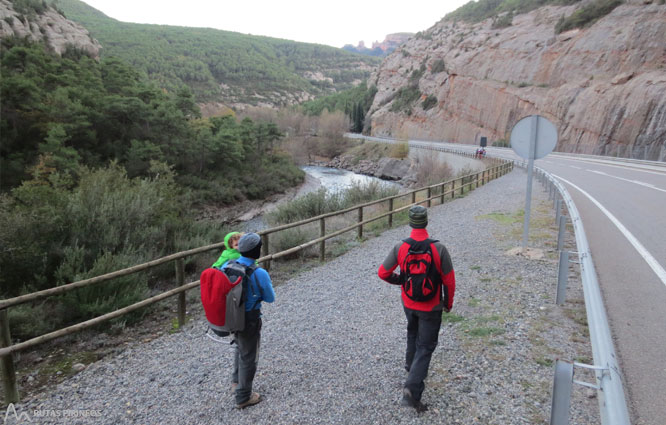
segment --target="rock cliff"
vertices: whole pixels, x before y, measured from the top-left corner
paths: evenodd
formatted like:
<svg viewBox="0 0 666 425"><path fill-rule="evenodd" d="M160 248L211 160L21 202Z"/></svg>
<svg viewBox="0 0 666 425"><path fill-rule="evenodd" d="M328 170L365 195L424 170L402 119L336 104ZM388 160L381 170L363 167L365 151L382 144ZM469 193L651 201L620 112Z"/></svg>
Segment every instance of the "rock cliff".
<svg viewBox="0 0 666 425"><path fill-rule="evenodd" d="M101 44L91 37L88 31L80 25L68 20L51 7L40 6L37 10L29 6L23 6L23 9L15 7L14 2L7 0L0 0L0 38L11 37L26 38L31 41L42 41L56 53L60 55L66 51L70 46L84 51L94 58L99 58Z"/></svg>
<svg viewBox="0 0 666 425"><path fill-rule="evenodd" d="M542 114L557 125L559 139L557 151L627 156L666 160L666 5L648 0L629 0L589 27L556 34L554 28L560 17L571 15L578 6L547 6L514 17L510 26L496 30L491 19L475 24L443 20L414 37L386 59L369 81L379 88L365 123L373 135L477 143L481 136L487 136L490 141L509 140L511 128L521 117L532 114Z"/></svg>

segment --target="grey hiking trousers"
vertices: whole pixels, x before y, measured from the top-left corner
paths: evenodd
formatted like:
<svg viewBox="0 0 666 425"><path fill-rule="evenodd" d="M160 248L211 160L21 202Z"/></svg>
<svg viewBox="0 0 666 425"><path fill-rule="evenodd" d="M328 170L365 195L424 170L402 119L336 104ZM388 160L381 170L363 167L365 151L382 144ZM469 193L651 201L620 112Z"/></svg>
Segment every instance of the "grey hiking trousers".
<svg viewBox="0 0 666 425"><path fill-rule="evenodd" d="M407 336L406 367L408 370L408 375L404 387L410 390L414 400L420 401L425 387L424 381L428 374L428 370L432 355L438 343L438 339L442 318L442 311L432 311L428 312L420 311L404 308L405 313L407 320Z"/></svg>
<svg viewBox="0 0 666 425"><path fill-rule="evenodd" d="M236 346L234 357L234 366L232 374L232 383L238 383L235 393L235 398L236 404L241 404L248 400L252 393L252 387L257 367L260 351L260 333L262 325L262 321L258 314L250 316L250 313L258 312L260 310L256 310L246 313L246 322L244 331L239 332L235 334Z"/></svg>

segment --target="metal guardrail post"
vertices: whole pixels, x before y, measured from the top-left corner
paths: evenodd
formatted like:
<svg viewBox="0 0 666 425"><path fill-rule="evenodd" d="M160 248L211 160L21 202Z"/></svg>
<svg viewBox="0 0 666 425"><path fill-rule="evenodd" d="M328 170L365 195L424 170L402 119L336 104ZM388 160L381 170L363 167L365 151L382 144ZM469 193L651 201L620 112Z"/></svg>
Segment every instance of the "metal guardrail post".
<svg viewBox="0 0 666 425"><path fill-rule="evenodd" d="M0 357L0 366L3 385L5 403L17 403L19 400L19 395L17 385L15 368L12 353ZM0 312L0 348L9 347L11 344L11 337L7 309L2 309Z"/></svg>
<svg viewBox="0 0 666 425"><path fill-rule="evenodd" d="M568 425L569 421L570 403L573 384L573 376L574 372L572 363L562 361L558 359L555 364L555 374L553 386L550 425Z"/></svg>
<svg viewBox="0 0 666 425"><path fill-rule="evenodd" d="M558 199L556 199L555 206L556 213L555 218L555 223L558 224L559 224L559 219L562 214L562 200Z"/></svg>
<svg viewBox="0 0 666 425"><path fill-rule="evenodd" d="M563 215L560 215L558 222L559 228L558 233L557 250L560 251L562 250L564 243L565 234L566 226L567 216Z"/></svg>
<svg viewBox="0 0 666 425"><path fill-rule="evenodd" d="M184 291L178 294L177 308L178 312L178 322L179 328L185 325L186 317L186 295ZM177 287L183 286L185 284L184 271L184 259L180 258L175 261L176 273L176 277Z"/></svg>
<svg viewBox="0 0 666 425"><path fill-rule="evenodd" d="M320 261L325 261L325 240L320 241L320 253L319 258L320 256ZM320 221L320 237L324 237L326 233L325 226L325 218L321 218Z"/></svg>
<svg viewBox="0 0 666 425"><path fill-rule="evenodd" d="M569 258L569 252L565 250L560 251L558 274L558 279L556 301L556 305L563 305L565 301L566 297L566 289L568 280Z"/></svg>

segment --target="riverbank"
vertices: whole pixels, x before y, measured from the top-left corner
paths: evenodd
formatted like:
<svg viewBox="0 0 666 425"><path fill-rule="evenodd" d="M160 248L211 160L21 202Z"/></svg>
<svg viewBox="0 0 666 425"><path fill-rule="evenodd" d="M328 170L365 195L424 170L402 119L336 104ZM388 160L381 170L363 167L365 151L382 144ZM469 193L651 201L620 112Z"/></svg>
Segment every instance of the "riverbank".
<svg viewBox="0 0 666 425"><path fill-rule="evenodd" d="M163 424L206 423L288 424L295 423L422 423L522 425L548 422L554 358L585 361L591 357L582 291L575 273L570 277L566 306L557 308L554 303L557 263L555 242L557 231L546 192L534 190L530 247L543 251L541 260L507 254L521 243L525 172L516 170L451 202L429 209L429 232L448 247L456 273L457 289L453 312L446 315L432 363L423 399L431 409L421 415L399 405L404 373L405 321L397 288L379 280L375 272L390 248L410 232L407 226L389 230L325 264L297 274L276 286L276 303L265 305L262 348L255 388L265 399L258 405L242 411L235 410L229 380L232 347L210 341L203 336L204 320L199 316L177 332L146 343L133 345L121 354L94 363L47 394L17 405L18 412L53 411L60 409L96 411L95 417L78 418L80 423L159 423ZM596 394L574 385L570 424L599 424ZM66 418L39 418L42 423L64 423Z"/></svg>

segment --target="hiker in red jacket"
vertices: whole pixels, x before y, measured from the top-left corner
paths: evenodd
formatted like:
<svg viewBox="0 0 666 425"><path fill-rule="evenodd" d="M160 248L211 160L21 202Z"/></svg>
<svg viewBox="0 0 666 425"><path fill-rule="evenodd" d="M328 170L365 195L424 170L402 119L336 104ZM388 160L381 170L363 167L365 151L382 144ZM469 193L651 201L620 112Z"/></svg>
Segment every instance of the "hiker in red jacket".
<svg viewBox="0 0 666 425"><path fill-rule="evenodd" d="M427 375L432 354L437 346L443 311L449 312L452 308L455 289L455 278L450 256L444 245L435 240L430 239L426 228L428 221L426 207L415 205L409 209L409 223L412 228L410 237L395 245L378 270L378 276L389 283L402 286L402 299L407 321L407 343L405 368L408 374L403 390L401 405L413 407L419 412L427 410L427 406L420 401L425 387L424 382ZM393 272L400 265L400 275Z"/></svg>

